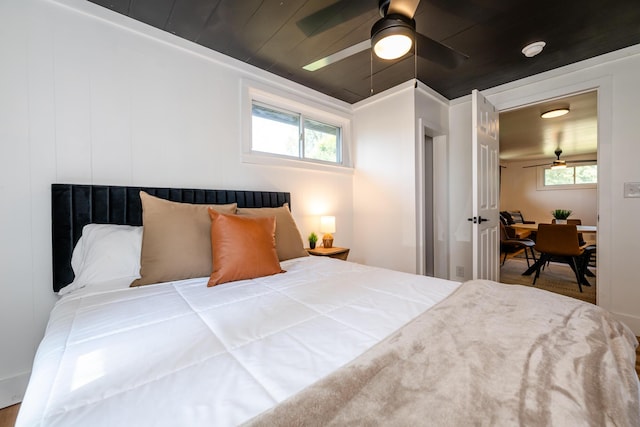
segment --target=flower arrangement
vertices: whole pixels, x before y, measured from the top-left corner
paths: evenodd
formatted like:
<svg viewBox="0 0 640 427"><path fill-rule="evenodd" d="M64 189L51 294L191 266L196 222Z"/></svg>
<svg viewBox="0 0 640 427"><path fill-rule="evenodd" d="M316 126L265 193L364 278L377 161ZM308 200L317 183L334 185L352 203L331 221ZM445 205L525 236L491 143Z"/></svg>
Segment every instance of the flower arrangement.
<svg viewBox="0 0 640 427"><path fill-rule="evenodd" d="M557 220L565 220L570 216L572 212L571 210L561 209L557 209L552 211L551 212L553 217Z"/></svg>
<svg viewBox="0 0 640 427"><path fill-rule="evenodd" d="M318 239L318 237L316 233L315 232L311 232L308 238L310 246L311 249L315 249L316 243Z"/></svg>

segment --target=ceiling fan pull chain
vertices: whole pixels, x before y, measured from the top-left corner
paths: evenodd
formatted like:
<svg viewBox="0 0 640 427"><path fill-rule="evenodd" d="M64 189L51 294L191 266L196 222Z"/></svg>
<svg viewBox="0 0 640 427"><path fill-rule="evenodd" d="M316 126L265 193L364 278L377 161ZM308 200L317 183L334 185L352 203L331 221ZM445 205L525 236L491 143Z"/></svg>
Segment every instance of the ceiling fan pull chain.
<svg viewBox="0 0 640 427"><path fill-rule="evenodd" d="M370 96L372 96L374 92L373 87L373 51L374 50L370 49Z"/></svg>

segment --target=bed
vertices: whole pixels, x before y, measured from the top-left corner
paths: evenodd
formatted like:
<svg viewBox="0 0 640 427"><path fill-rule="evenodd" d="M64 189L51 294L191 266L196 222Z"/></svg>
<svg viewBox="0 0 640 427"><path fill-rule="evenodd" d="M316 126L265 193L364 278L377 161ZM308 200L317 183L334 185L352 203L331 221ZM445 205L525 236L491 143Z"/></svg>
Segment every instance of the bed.
<svg viewBox="0 0 640 427"><path fill-rule="evenodd" d="M392 271L333 259L281 251L278 245L297 233L294 224L283 225L291 202L290 193L170 189L53 184L52 189L52 218L54 290L63 294L51 312L47 329L36 355L29 385L18 417L17 426L208 425L508 425L640 425L639 383L634 368L636 339L629 329L598 307L536 289L479 281L463 283ZM237 215L210 212L213 264L211 276L193 277L129 286L144 277L145 248L151 224L148 205L141 206L141 193L183 204L235 205ZM261 217L275 242L278 272L209 286L219 266L233 258L220 258L226 249L214 243L226 235L213 234L220 217L233 221L244 212ZM242 261L254 249L242 248ZM241 240L233 234L232 246ZM294 233L282 234L290 225Z"/></svg>

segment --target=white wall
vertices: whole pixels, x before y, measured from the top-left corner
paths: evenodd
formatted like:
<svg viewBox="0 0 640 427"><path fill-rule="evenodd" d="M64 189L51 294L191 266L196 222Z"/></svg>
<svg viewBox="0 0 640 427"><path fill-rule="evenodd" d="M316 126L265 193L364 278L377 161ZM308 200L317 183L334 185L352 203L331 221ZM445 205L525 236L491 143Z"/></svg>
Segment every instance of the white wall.
<svg viewBox="0 0 640 427"><path fill-rule="evenodd" d="M581 219L583 225L597 225L597 188L590 188L538 189L538 167L523 168L526 166L540 164L540 160L534 161L510 162L505 164L506 168L501 169L501 181L500 210L521 210L526 220L534 220L538 223L550 223L552 219L551 211L557 209L568 209L573 212L570 218ZM577 157L567 158L565 160L575 160Z"/></svg>
<svg viewBox="0 0 640 427"><path fill-rule="evenodd" d="M352 246L353 211L353 172L337 172L241 163L241 140L243 121L241 114L241 82L247 77L349 114L351 106L124 17L86 1L66 0L62 3L40 0L0 1L0 151L0 294L0 408L20 400L30 371L35 349L41 339L51 306L56 298L51 290L50 184L55 182L291 191L294 215L304 236L317 228L319 214L330 213L337 217L336 245Z"/></svg>
<svg viewBox="0 0 640 427"><path fill-rule="evenodd" d="M640 200L623 198L623 182L640 182L640 171L637 160L640 156L640 146L637 142L637 137L640 133L640 122L638 118L638 100L640 93L637 77L640 73L640 44L625 49L485 91L488 98L499 110L503 110L533 103L554 97L598 88L599 140L598 154L599 174L598 207L598 304L609 310L633 329L636 334L640 334L640 289L636 265L640 255L640 241L637 236ZM466 97L452 101L450 115L452 148L459 155L451 157L451 192L454 197L451 208L453 232L456 228L455 216L458 209L464 210L470 184L469 163L464 151L470 151L470 137L465 122L468 112L470 100ZM451 264L471 268L471 245L464 234L452 233ZM460 216L470 215L471 211L467 209ZM457 223L462 224L461 218Z"/></svg>
<svg viewBox="0 0 640 427"><path fill-rule="evenodd" d="M388 92L355 106L354 117L354 163L355 169L353 199L354 218L354 236L358 236L353 242L354 253L351 259L357 262L409 272L416 272L415 169L415 135L414 90L411 86L395 92Z"/></svg>
<svg viewBox="0 0 640 427"><path fill-rule="evenodd" d="M448 132L448 101L422 84L417 87L411 81L354 105L354 214L354 255L351 259L357 262L414 273L418 272L424 242L420 242L418 235L423 224L419 223L421 188L416 172L419 167L418 163L420 147L425 129L435 138L435 157L446 162L446 136ZM448 243L443 231L447 224L446 170L435 168L443 184L435 195L437 199L435 216L437 223L436 246L438 250L445 251ZM446 262L446 253L443 260L438 258L436 268ZM439 275L446 277L446 270Z"/></svg>
<svg viewBox="0 0 640 427"><path fill-rule="evenodd" d="M472 111L470 102L456 104L451 106L449 116L450 121L449 128L450 132L449 155L449 190L450 203L449 207L450 217L449 230L450 246L450 278L458 280L470 280L472 276L472 223L467 220L472 214L472 158L471 145ZM461 268L463 274L456 274Z"/></svg>

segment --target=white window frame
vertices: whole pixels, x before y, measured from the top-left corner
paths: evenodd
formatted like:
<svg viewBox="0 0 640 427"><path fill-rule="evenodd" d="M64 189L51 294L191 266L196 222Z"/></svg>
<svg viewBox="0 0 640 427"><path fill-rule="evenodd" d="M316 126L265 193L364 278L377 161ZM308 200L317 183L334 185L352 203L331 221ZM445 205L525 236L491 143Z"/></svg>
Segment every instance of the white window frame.
<svg viewBox="0 0 640 427"><path fill-rule="evenodd" d="M590 189L596 189L598 184L596 183L577 184L555 185L545 185L545 170L551 169L551 167L541 166L537 168L537 190L541 191L558 190L567 190ZM586 162L581 164L577 166L582 166L597 165L597 162ZM566 167L575 168L576 165L571 165ZM599 175L599 168L598 173ZM575 179L575 172L574 177Z"/></svg>
<svg viewBox="0 0 640 427"><path fill-rule="evenodd" d="M353 173L351 158L351 114L346 111L310 99L302 96L271 87L257 82L247 80L242 83L242 162L246 163L274 165L348 173ZM276 109L299 114L304 118L324 123L341 128L341 151L338 156L342 162L336 163L319 160L275 154L252 150L252 107L254 102Z"/></svg>

